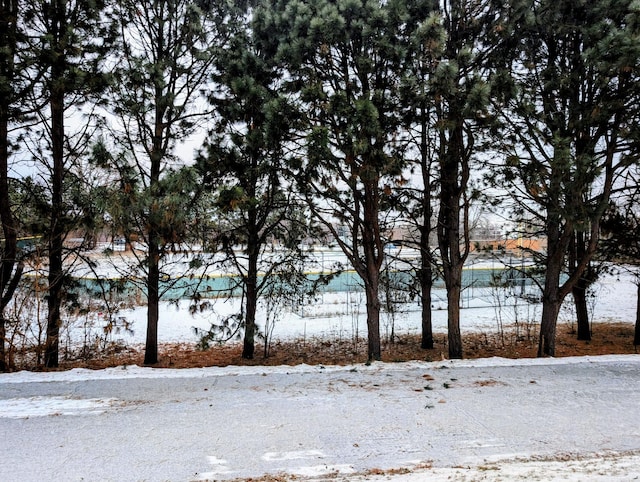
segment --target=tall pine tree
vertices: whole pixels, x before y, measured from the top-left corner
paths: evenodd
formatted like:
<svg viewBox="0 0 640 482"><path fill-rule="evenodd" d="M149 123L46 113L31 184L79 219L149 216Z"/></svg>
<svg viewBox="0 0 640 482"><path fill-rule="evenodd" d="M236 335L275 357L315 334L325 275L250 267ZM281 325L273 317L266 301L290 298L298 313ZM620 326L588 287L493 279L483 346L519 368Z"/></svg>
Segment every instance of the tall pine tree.
<svg viewBox="0 0 640 482"><path fill-rule="evenodd" d="M322 0L311 4L297 0L266 2L260 11L257 26L262 46L287 65L292 86L298 93L303 111L307 113L309 126L305 163L300 168L298 189L306 195L312 213L333 236L362 281L366 296L368 340L368 358L373 361L381 359L379 283L389 225L385 226L385 211L397 185L402 182L403 159L396 141L400 127L398 93L403 71L408 34L412 22L404 1L354 0Z"/></svg>
<svg viewBox="0 0 640 482"><path fill-rule="evenodd" d="M515 89L507 104L503 118L507 130L501 140L508 153L499 183L509 191L516 203L515 214L535 223L547 238L542 316L538 356L554 356L557 319L562 302L580 283L598 246L601 220L609 201L616 176L625 166L622 154L629 149L624 137L637 118L637 109L640 104L638 74L640 51L637 1L532 0L527 2L514 2L512 21L502 26L522 38L519 43L504 43L505 57L512 55L511 75Z"/></svg>
<svg viewBox="0 0 640 482"><path fill-rule="evenodd" d="M216 53L214 88L209 98L216 111L216 128L210 132L200 165L206 185L214 189L215 217L218 221L210 243L215 251L222 251L225 256L224 264L238 275L239 283L232 288L241 289L243 302L240 318L244 329L243 358L254 358L256 336L259 328L256 316L259 299L269 293L282 293L282 288L288 286L293 292L302 290L304 255L299 246L307 224L303 218L300 198L293 192L289 164L291 160L290 145L300 117L281 90L282 72L256 46L250 31L240 28L230 43Z"/></svg>
<svg viewBox="0 0 640 482"><path fill-rule="evenodd" d="M68 120L72 112L79 113L87 103L96 101L105 84L104 61L110 47L111 23L104 17L105 3L101 1L75 0L52 0L51 2L39 1L24 4L24 25L26 36L20 54L31 62L22 75L28 76L33 86L29 108L38 115L39 125L31 139L31 151L39 163L49 190L49 205L46 213L48 224L45 234L48 260L47 330L44 362L47 367L58 367L59 335L61 320L61 307L66 294L64 257L65 253L64 239L74 226L73 215L75 208L69 205L70 198L65 197L73 164L88 152L87 133L91 122L71 126Z"/></svg>
<svg viewBox="0 0 640 482"><path fill-rule="evenodd" d="M158 337L159 303L163 293L161 287L162 267L168 251L185 240L185 232L190 212L187 197L194 194L194 178L188 168L180 173L185 161L176 156L176 146L191 137L210 114L202 93L210 80L214 46L223 45L228 37L228 27L236 22L231 5L187 0L120 0L115 4L117 16L122 19L120 41L122 56L116 70L116 82L112 95L112 110L119 120L114 129L114 135L123 155L114 157L114 166L119 172L122 186L120 203L119 223L127 238L137 235L146 247L145 253L138 253L138 266L144 273L147 302L147 331L144 363L155 364L158 360Z"/></svg>

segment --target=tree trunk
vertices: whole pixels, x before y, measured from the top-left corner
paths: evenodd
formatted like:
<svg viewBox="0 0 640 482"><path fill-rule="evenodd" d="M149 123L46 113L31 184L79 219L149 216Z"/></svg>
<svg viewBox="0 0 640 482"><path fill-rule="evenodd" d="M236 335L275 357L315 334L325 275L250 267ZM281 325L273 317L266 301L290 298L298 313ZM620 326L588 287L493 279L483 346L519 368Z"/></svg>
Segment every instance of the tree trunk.
<svg viewBox="0 0 640 482"><path fill-rule="evenodd" d="M634 346L640 345L640 278L637 281L637 299L636 318L634 338Z"/></svg>
<svg viewBox="0 0 640 482"><path fill-rule="evenodd" d="M160 178L165 151L163 145L165 126L163 121L167 106L165 102L165 96L164 87L159 79L154 79L154 100L155 104L154 108L155 114L151 150L149 156L150 165L149 178L150 203L147 224L148 255L147 264L147 328L144 363L146 365L153 365L158 363L158 339L160 288L160 260L163 247L160 233L161 225L160 218L164 215L160 211L160 207L162 195L160 188ZM162 52L165 47L162 35L162 28L159 28L158 50Z"/></svg>
<svg viewBox="0 0 640 482"><path fill-rule="evenodd" d="M433 349L434 347L433 331L432 326L432 311L431 307L432 301L432 271L430 259L426 259L423 253L421 262L422 264L420 273L422 305L421 316L422 325L421 348L424 349Z"/></svg>
<svg viewBox="0 0 640 482"><path fill-rule="evenodd" d="M368 361L377 361L381 360L380 316L380 309L379 290L377 282L373 282L370 280L365 282L367 319L368 339Z"/></svg>
<svg viewBox="0 0 640 482"><path fill-rule="evenodd" d="M161 141L163 132L161 122L162 116L160 107L156 106L156 118L155 135L153 139L153 148L150 158L151 163L149 188L151 195L151 203L149 207L148 230L147 237L148 241L147 278L147 328L144 363L146 365L153 365L158 363L158 335L160 292L160 275L161 241L159 232L160 226L159 217L163 215L159 211L161 193L159 191L160 176L162 159L162 152ZM160 94L156 93L157 99Z"/></svg>
<svg viewBox="0 0 640 482"><path fill-rule="evenodd" d="M543 307L540 330L539 344L537 357L549 356L555 356L555 348L557 319L562 302L560 294L560 286L561 258L555 257L549 257L548 260L542 302Z"/></svg>
<svg viewBox="0 0 640 482"><path fill-rule="evenodd" d="M54 233L49 243L50 257L49 255L48 294L47 304L48 310L45 347L44 363L47 368L54 368L59 366L59 334L61 323L61 310L63 290L62 244L60 235Z"/></svg>
<svg viewBox="0 0 640 482"><path fill-rule="evenodd" d="M379 222L380 206L378 182L380 177L372 171L360 174L364 185L363 207L362 234L361 244L363 253L364 265L361 264L356 268L364 282L366 297L368 340L368 361L381 360L380 315L381 305L379 297L380 279L380 271L384 258L384 252ZM354 249L354 260L358 260L357 249Z"/></svg>
<svg viewBox="0 0 640 482"><path fill-rule="evenodd" d="M577 326L577 340L590 341L591 339L591 333L587 303L587 297L588 281L583 277L581 277L572 290L576 312Z"/></svg>
<svg viewBox="0 0 640 482"><path fill-rule="evenodd" d="M459 359L463 357L463 353L460 326L460 303L462 270L468 249L468 232L466 225L466 219L460 219L461 211L461 205L468 178L468 165L464 159L464 148L463 125L462 120L456 119L456 127L452 130L450 139L443 148L446 151L441 153L440 166L440 180L441 184L440 199L440 210L438 214L438 225L437 230L439 247L443 265L443 273L447 290L448 310L448 324L449 358L454 359ZM464 233L461 237L461 220L465 226ZM461 244L465 245L465 250L461 252ZM468 215L464 210L464 217Z"/></svg>
<svg viewBox="0 0 640 482"><path fill-rule="evenodd" d="M542 315L540 329L539 343L537 357L555 356L555 343L557 319L563 299L560 288L560 278L564 263L574 236L574 232L568 222L562 223L560 202L562 190L560 173L553 169L550 178L549 195L553 202L547 207L547 218L545 224L545 229L547 236L547 252L545 278L542 300ZM562 155L562 151L558 150L558 155Z"/></svg>
<svg viewBox="0 0 640 482"><path fill-rule="evenodd" d="M44 362L46 367L50 368L57 367L59 363L59 333L61 322L61 311L64 277L63 262L64 219L63 192L64 170L65 163L64 156L64 107L65 91L64 82L65 60L62 46L55 45L56 59L52 67L51 78L50 108L51 112L51 140L52 150L51 207L49 235L48 311ZM66 34L65 15L65 3L59 0L54 0L51 8L52 14L52 35L56 42L61 42L61 38Z"/></svg>
<svg viewBox="0 0 640 482"><path fill-rule="evenodd" d="M430 119L429 108L424 96L420 106L420 165L423 184L422 201L422 223L419 227L420 237L419 241L421 260L419 278L420 282L422 303L421 320L422 329L421 344L422 349L434 349L431 306L432 302L433 270L433 258L430 247L429 238L432 231L432 220L433 211L431 193L432 189L431 168L432 158L429 154L429 139L428 134L430 126Z"/></svg>
<svg viewBox="0 0 640 482"><path fill-rule="evenodd" d="M160 289L160 268L159 264L160 252L156 233L149 234L148 253L147 294L147 327L144 362L145 365L153 365L158 363L158 336Z"/></svg>
<svg viewBox="0 0 640 482"><path fill-rule="evenodd" d="M5 25L4 29L0 36L1 43L0 74L4 79L0 96L0 221L4 238L4 244L0 261L0 371L6 371L7 363L5 350L6 324L4 309L12 297L8 291L10 287L17 254L17 234L9 197L9 171L8 167L9 147L8 129L10 116L9 111L11 106L13 85L11 83L14 77L14 55L16 47L16 35L18 4L17 0L3 0L0 7Z"/></svg>
<svg viewBox="0 0 640 482"><path fill-rule="evenodd" d="M463 349L460 326L460 305L461 289L459 284L456 286L451 286L447 289L448 309L448 351L450 359L463 359Z"/></svg>
<svg viewBox="0 0 640 482"><path fill-rule="evenodd" d="M249 263L246 282L246 307L244 341L243 345L242 358L247 359L253 359L255 352L256 316L258 295L257 282L257 265L258 257L257 252L252 252L249 256ZM250 246L250 251L255 251Z"/></svg>
<svg viewBox="0 0 640 482"><path fill-rule="evenodd" d="M560 310L561 302L555 300L553 301L543 301L543 307L540 331L539 346L537 356L539 357L548 356L552 357L555 356L557 318Z"/></svg>
<svg viewBox="0 0 640 482"><path fill-rule="evenodd" d="M587 304L587 290L594 279L592 269L589 263L582 276L578 278L571 290L573 296L576 313L577 329L577 339L584 341L591 341L591 334ZM579 262L584 258L586 253L585 238L585 233L581 231L576 231L573 236L569 250L569 265L571 270L575 271L578 267Z"/></svg>
<svg viewBox="0 0 640 482"><path fill-rule="evenodd" d="M432 267L433 257L430 249L429 238L432 228L431 222L432 210L430 161L427 155L427 143L426 130L427 132L426 120L423 120L421 145L422 157L421 165L424 188L423 196L423 220L420 229L420 249L421 263L419 277L421 290L422 306L421 319L422 323L421 349L434 349L431 306L432 302L433 268ZM423 113L423 119L426 117Z"/></svg>
<svg viewBox="0 0 640 482"><path fill-rule="evenodd" d="M5 97L0 102L0 219L4 241L1 251L2 257L0 261L0 371L5 371L7 367L5 352L6 324L4 313L6 303L8 303L7 292L13 272L17 253L17 237L14 220L11 210L9 195L8 172L8 107Z"/></svg>

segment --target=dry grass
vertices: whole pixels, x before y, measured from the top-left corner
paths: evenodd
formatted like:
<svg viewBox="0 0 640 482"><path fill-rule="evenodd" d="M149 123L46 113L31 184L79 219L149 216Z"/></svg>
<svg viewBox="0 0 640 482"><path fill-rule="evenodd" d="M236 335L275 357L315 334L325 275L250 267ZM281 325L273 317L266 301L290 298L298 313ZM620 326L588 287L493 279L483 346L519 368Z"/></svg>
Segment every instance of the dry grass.
<svg viewBox="0 0 640 482"><path fill-rule="evenodd" d="M235 343L217 346L204 351L199 350L192 345L182 344L164 344L160 346L160 362L155 366L159 368L183 368L237 365L260 365L269 366L307 364L314 365L343 365L365 363L367 359L367 340L361 339L356 342L349 340L308 339L290 342L276 342L271 346L270 355L264 358L261 345L257 347L255 359L246 360L241 357L242 345ZM557 357L611 354L632 354L638 352L633 344L633 323L600 323L593 325L592 342L578 341L568 326L558 325L556 352ZM492 333L476 333L463 335L464 353L465 358L503 357L508 358L527 358L536 356L537 346L537 337L533 336L528 339L517 338L513 332L508 331L502 336ZM437 361L447 358L446 334L435 334L435 348L428 350L421 349L419 336L413 335L399 336L394 343L385 343L383 347L383 361L398 362L417 360L426 361ZM61 363L61 369L80 367L95 369L123 365L143 365L143 347L122 347L89 360L68 360Z"/></svg>

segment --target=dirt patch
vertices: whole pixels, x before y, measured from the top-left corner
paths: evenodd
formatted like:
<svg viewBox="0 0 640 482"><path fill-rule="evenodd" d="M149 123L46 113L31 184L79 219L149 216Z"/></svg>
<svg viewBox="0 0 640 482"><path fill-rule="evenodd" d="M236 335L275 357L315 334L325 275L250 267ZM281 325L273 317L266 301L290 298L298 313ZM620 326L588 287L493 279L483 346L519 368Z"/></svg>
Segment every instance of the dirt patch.
<svg viewBox="0 0 640 482"><path fill-rule="evenodd" d="M164 344L159 347L160 362L155 366L159 368L184 368L237 365L262 365L266 366L306 364L315 365L344 365L365 363L367 359L367 339L347 340L310 339L272 343L268 357L264 356L264 348L258 345L255 359L246 360L241 357L242 347L240 343L231 343L214 347L203 351L190 344ZM637 350L633 343L634 325L630 323L594 323L592 341L578 341L574 332L567 326L558 326L556 346L556 357L613 354L635 354ZM471 333L463 335L464 357L473 359L490 357L523 358L535 357L537 350L537 337L533 336L528 338L518 337L514 331L507 331L501 335L494 333ZM434 349L421 349L419 335L401 335L392 343L384 342L382 359L387 362L422 361L439 361L447 358L447 343L446 334L435 334ZM137 346L114 350L88 360L63 360L59 369L67 369L79 367L96 369L124 365L143 365L143 347Z"/></svg>

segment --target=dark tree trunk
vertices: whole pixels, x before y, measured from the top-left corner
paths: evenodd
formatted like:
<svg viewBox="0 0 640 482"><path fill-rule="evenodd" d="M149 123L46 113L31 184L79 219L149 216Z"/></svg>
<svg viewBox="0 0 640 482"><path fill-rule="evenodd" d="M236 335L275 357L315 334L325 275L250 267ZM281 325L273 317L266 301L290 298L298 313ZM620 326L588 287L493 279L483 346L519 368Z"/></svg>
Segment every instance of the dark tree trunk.
<svg viewBox="0 0 640 482"><path fill-rule="evenodd" d="M640 278L637 281L637 296L636 319L635 326L634 341L634 346L640 345Z"/></svg>
<svg viewBox="0 0 640 482"><path fill-rule="evenodd" d="M539 344L537 356L539 357L548 356L555 356L556 335L557 319L561 305L561 302L556 299L549 299L546 293L543 297L543 306L541 322Z"/></svg>
<svg viewBox="0 0 640 482"><path fill-rule="evenodd" d="M537 357L555 356L555 350L557 318L564 298L560 286L560 278L567 253L574 235L573 230L565 223L563 228L562 221L560 202L562 190L561 185L561 174L555 170L551 171L549 191L552 200L547 209L547 219L545 225L547 237L547 252L545 278L542 300L542 313Z"/></svg>
<svg viewBox="0 0 640 482"><path fill-rule="evenodd" d="M380 315L381 305L379 297L380 270L383 263L384 253L379 222L380 204L378 184L380 177L376 174L372 179L368 179L367 175L363 176L364 186L364 206L363 239L362 243L365 260L365 282L367 313L368 341L368 361L381 360Z"/></svg>
<svg viewBox="0 0 640 482"><path fill-rule="evenodd" d="M427 108L424 104L421 109L421 118L422 122L421 131L421 168L424 188L422 202L422 212L423 220L420 229L420 249L421 263L419 275L422 302L421 321L421 349L434 349L431 306L432 302L433 268L433 257L430 249L429 238L432 228L431 220L432 214L431 185L431 161L428 152L428 140L427 136L428 124Z"/></svg>
<svg viewBox="0 0 640 482"><path fill-rule="evenodd" d="M365 282L366 302L367 317L368 339L368 361L377 361L381 360L380 316L380 308L379 291L378 284L372 280Z"/></svg>
<svg viewBox="0 0 640 482"><path fill-rule="evenodd" d="M247 359L253 359L255 352L256 318L258 295L258 289L257 285L258 281L258 250L250 246L249 249L250 251L246 283L246 304L244 342L243 345L242 358Z"/></svg>
<svg viewBox="0 0 640 482"><path fill-rule="evenodd" d="M149 234L148 251L149 258L147 264L148 269L147 278L147 327L144 362L145 365L153 365L158 363L158 336L159 314L160 290L160 268L159 264L160 254L159 244L157 240L157 235L153 232Z"/></svg>
<svg viewBox="0 0 640 482"><path fill-rule="evenodd" d="M468 178L468 165L465 160L464 153L463 120L455 118L456 127L450 131L450 140L443 142L445 151L441 153L440 164L440 176L441 186L437 233L447 294L448 306L448 325L449 359L459 359L463 357L463 350L460 327L460 303L462 270L468 249L468 234L466 228L466 219L460 219L461 213L461 207ZM460 224L462 220L466 230L461 234ZM461 252L462 243L466 248ZM455 111L456 107L450 106Z"/></svg>
<svg viewBox="0 0 640 482"><path fill-rule="evenodd" d="M422 302L421 317L422 325L421 348L424 349L434 349L434 344L432 322L432 312L431 308L432 300L432 271L430 257L426 257L423 253L421 260L420 280L421 284L421 296Z"/></svg>
<svg viewBox="0 0 640 482"><path fill-rule="evenodd" d="M153 365L158 363L158 335L160 292L160 264L161 252L159 228L160 223L159 218L163 214L159 212L159 196L160 198L159 186L162 157L161 152L162 127L156 123L156 135L154 139L154 149L151 156L150 189L152 201L149 210L149 226L147 236L148 241L147 278L147 328L144 363L146 365ZM158 120L163 117L158 113Z"/></svg>
<svg viewBox="0 0 640 482"><path fill-rule="evenodd" d="M160 231L162 223L160 218L164 215L160 210L162 195L160 184L160 179L165 151L164 144L165 129L164 118L167 107L165 100L164 86L160 83L155 83L154 105L155 114L151 149L149 157L150 162L149 181L149 187L151 202L149 207L147 239L148 243L147 276L147 328L144 363L146 365L153 365L158 363L159 306L161 297L160 288L160 263L163 247ZM157 47L159 52L164 52L165 44L160 28ZM153 82L161 82L158 78Z"/></svg>
<svg viewBox="0 0 640 482"><path fill-rule="evenodd" d="M9 177L8 160L9 156L8 139L9 111L12 98L12 87L11 82L14 77L14 54L16 47L16 31L18 2L14 0L3 0L0 4L1 16L6 25L0 35L0 74L4 80L3 90L0 94L0 220L4 242L1 253L0 266L0 371L5 371L7 367L5 348L6 330L6 323L4 312L6 305L12 297L10 289L17 253L17 234L9 197Z"/></svg>
<svg viewBox="0 0 640 482"><path fill-rule="evenodd" d="M558 316L562 302L560 287L560 276L562 268L562 262L563 258L562 254L565 250L560 246L560 242L558 236L551 236L557 240L556 249L552 252L556 255L550 255L547 260L545 279L542 301L542 314L540 330L539 344L537 357L549 356L555 356L556 329ZM552 230L551 233L557 233L559 230Z"/></svg>
<svg viewBox="0 0 640 482"><path fill-rule="evenodd" d="M50 253L49 260L49 266L48 283L49 283L47 304L48 309L44 362L46 368L54 368L59 366L59 334L61 323L61 309L63 293L63 278L62 247L61 236L57 233L53 231L49 246Z"/></svg>
<svg viewBox="0 0 640 482"><path fill-rule="evenodd" d="M592 269L590 264L588 264L584 274L578 278L571 291L573 296L574 304L576 312L577 328L577 339L584 341L591 341L591 333L587 303L587 290L594 279ZM586 253L585 238L585 233L581 231L577 231L574 235L571 242L570 249L569 264L572 270L576 270L581 259L583 259Z"/></svg>
<svg viewBox="0 0 640 482"><path fill-rule="evenodd" d="M577 340L590 341L591 339L591 331L587 303L587 291L589 284L587 278L581 277L572 290L576 312L577 326Z"/></svg>
<svg viewBox="0 0 640 482"><path fill-rule="evenodd" d="M8 177L8 106L3 97L0 101L0 219L4 241L0 252L2 256L0 260L0 371L5 371L7 366L5 352L6 324L4 315L6 291L11 279L17 253L17 237L9 198Z"/></svg>
<svg viewBox="0 0 640 482"><path fill-rule="evenodd" d="M259 293L258 286L258 265L261 249L260 245L261 243L260 232L263 224L259 222L259 214L257 208L253 206L248 208L247 215L247 254L248 260L247 273L245 282L246 296L246 302L244 326L244 336L242 358L247 359L253 359L255 355L255 340L257 328L256 323L256 316ZM247 186L245 188L250 199L255 199L258 191L258 184L257 169L259 161L259 153L254 152L251 158L251 166L249 170Z"/></svg>
<svg viewBox="0 0 640 482"><path fill-rule="evenodd" d="M460 326L460 304L461 290L460 283L455 282L447 287L448 311L448 351L450 359L463 359L463 349Z"/></svg>
<svg viewBox="0 0 640 482"><path fill-rule="evenodd" d="M66 21L65 3L61 0L53 0L51 7L51 28L54 41L55 58L51 72L51 91L50 95L51 123L52 166L51 191L52 195L51 206L49 236L48 311L44 362L46 367L50 368L57 367L59 363L59 333L61 322L61 308L63 295L64 279L63 257L64 223L65 212L63 202L63 188L65 163L64 156L64 106L65 94L64 77L65 65L64 48L61 44L62 38L66 33Z"/></svg>

